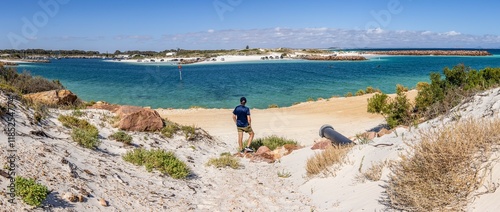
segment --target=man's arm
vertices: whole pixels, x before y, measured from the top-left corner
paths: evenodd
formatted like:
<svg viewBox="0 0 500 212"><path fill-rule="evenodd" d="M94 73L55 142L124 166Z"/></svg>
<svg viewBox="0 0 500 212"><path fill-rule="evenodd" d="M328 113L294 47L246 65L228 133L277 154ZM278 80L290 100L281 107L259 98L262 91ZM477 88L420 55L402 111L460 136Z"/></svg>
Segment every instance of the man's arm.
<svg viewBox="0 0 500 212"><path fill-rule="evenodd" d="M234 113L232 116L232 117L235 124L236 124L237 117Z"/></svg>
<svg viewBox="0 0 500 212"><path fill-rule="evenodd" d="M251 116L249 115L247 115L247 118L249 126L251 126Z"/></svg>

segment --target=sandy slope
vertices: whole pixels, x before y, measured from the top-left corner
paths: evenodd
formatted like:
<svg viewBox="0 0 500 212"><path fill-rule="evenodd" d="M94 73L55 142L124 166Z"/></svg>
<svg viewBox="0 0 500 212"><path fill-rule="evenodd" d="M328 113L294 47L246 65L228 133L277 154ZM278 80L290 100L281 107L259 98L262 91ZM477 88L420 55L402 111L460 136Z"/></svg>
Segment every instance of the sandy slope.
<svg viewBox="0 0 500 212"><path fill-rule="evenodd" d="M45 207L50 207L54 211L267 211L381 211L389 210L381 202L389 170L385 167L380 181L370 181L359 176L374 164L390 160L397 160L399 153L404 152L407 147L403 142L418 142L417 130L401 128L390 134L375 139L369 144L355 146L349 154L347 164L331 167L331 173L314 177L306 177L305 165L308 158L321 150L311 150L309 146L295 151L273 164L251 162L247 159L240 159L244 167L238 170L209 168L204 165L209 159L223 152L234 152L236 146L234 129L230 115L232 110L211 109L181 110L160 110L162 115L182 124L196 124L208 130L216 139L190 142L179 136L167 140L154 133L132 133L134 146L171 150L192 169L192 174L188 180L174 180L155 171L149 173L145 169L123 161L120 155L133 147L105 139L115 130L107 121L112 114L102 110L87 110L83 118L98 126L102 142L97 151L81 148L69 139L69 131L56 120L59 113L66 114L70 111L54 110L42 126L29 123L33 113L20 107L16 112L18 155L18 174L36 179L49 187L52 192L45 203ZM255 128L259 136L275 134L297 139L305 145L310 145L317 136L317 130L323 123L330 123L345 135L353 135L380 123L382 118L366 114L364 105L368 96L348 98L340 98L302 104L287 108L264 110L252 110ZM418 129L434 128L453 122L455 116L487 119L500 116L500 87L476 96L472 101L459 107L450 115L421 124ZM495 211L499 206L500 191L492 190L487 193L475 196L466 211ZM17 205L9 204L5 193L8 180L0 176L0 204L3 211L17 211L30 208L19 200ZM66 192L81 193L81 188L91 193L85 202L70 203L62 197ZM494 163L491 176L485 183L491 185L500 183L500 165ZM2 153L0 163L5 164L6 134L0 135ZM52 138L47 138L29 134L34 130L42 130ZM278 178L277 171L291 173L290 178ZM98 203L99 198L107 199L110 206L105 208ZM392 144L392 146L374 146L377 144ZM1 95L0 101L5 102L5 96ZM5 121L0 124L5 129ZM280 129L280 124L287 126Z"/></svg>

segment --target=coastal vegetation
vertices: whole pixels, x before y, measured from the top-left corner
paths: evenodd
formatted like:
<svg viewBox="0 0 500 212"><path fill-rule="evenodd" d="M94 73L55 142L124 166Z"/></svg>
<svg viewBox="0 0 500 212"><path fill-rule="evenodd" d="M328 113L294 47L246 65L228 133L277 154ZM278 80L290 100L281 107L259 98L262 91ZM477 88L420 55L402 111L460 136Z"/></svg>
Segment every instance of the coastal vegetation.
<svg viewBox="0 0 500 212"><path fill-rule="evenodd" d="M298 142L294 140L288 139L274 135L270 136L269 136L262 138L258 138L256 139L252 142L250 147L255 150L258 150L260 146L265 146L269 148L270 150L274 150L278 147L283 146L288 144L298 146Z"/></svg>
<svg viewBox="0 0 500 212"><path fill-rule="evenodd" d="M196 127L195 126L181 125L177 123L171 121L167 119L164 120L165 126L160 131L161 134L167 138L172 138L176 133L181 132L183 133L185 138L188 140L193 140L199 135L196 131Z"/></svg>
<svg viewBox="0 0 500 212"><path fill-rule="evenodd" d="M210 158L208 162L205 164L208 166L213 166L217 168L222 168L229 167L235 169L237 169L241 167L242 166L238 158L236 158L230 155L223 155L217 158Z"/></svg>
<svg viewBox="0 0 500 212"><path fill-rule="evenodd" d="M125 132L121 131L119 131L114 133L107 138L121 142L128 145L131 144L132 140L132 137Z"/></svg>
<svg viewBox="0 0 500 212"><path fill-rule="evenodd" d="M22 200L27 204L33 206L40 206L42 202L46 199L47 195L49 192L47 187L46 186L36 182L35 181L34 179L28 179L20 176L16 176L15 179L14 183L15 191L15 195L21 197Z"/></svg>
<svg viewBox="0 0 500 212"><path fill-rule="evenodd" d="M13 68L8 68L0 65L0 87L4 90L9 92L14 93L20 96L24 94L34 93L39 92L60 89L64 89L64 87L59 80L54 80L50 81L46 79L39 76L33 76L28 72L19 73Z"/></svg>
<svg viewBox="0 0 500 212"><path fill-rule="evenodd" d="M63 125L65 127L71 128L72 132L71 131L71 136L72 140L76 142L81 146L86 147L84 148L94 149L98 147L100 143L98 136L98 129L94 126L85 120L77 118L73 116L61 115L57 118Z"/></svg>
<svg viewBox="0 0 500 212"><path fill-rule="evenodd" d="M345 162L345 157L352 147L351 145L336 145L334 146L330 146L328 147L320 153L316 153L312 158L307 159L306 166L306 171L308 176L316 175L321 173L326 174L334 174L334 170L331 170L331 166L335 165L339 165Z"/></svg>
<svg viewBox="0 0 500 212"><path fill-rule="evenodd" d="M164 174L168 174L170 176L175 179L185 179L189 175L190 171L186 164L182 161L177 158L173 152L168 152L162 149L146 150L142 148L138 148L136 149L127 151L125 155L122 156L123 160L124 160L138 166L144 165L147 171L151 172L154 168Z"/></svg>
<svg viewBox="0 0 500 212"><path fill-rule="evenodd" d="M488 175L489 164L484 162L491 157L493 152L499 151L494 147L500 145L500 119L491 121L485 120L474 120L470 119L442 128L430 129L420 133L420 142L408 143L410 147L406 154L402 154L400 162L390 165L392 173L386 187L387 197L386 201L392 207L399 210L408 211L462 211L473 196L474 192L480 187Z"/></svg>
<svg viewBox="0 0 500 212"><path fill-rule="evenodd" d="M462 100L471 96L478 91L483 90L500 85L500 68L486 68L478 71L464 65L460 64L451 69L447 68L443 69L444 80L440 73L430 73L430 79L431 83L421 83L417 84L418 94L413 105L406 97L407 88L400 85L397 86L395 99L391 99L385 94L377 94L368 100L368 104L367 111L371 113L378 113L383 115L390 127L394 127L398 125L408 125L430 119L442 114L449 112L453 107L459 104Z"/></svg>

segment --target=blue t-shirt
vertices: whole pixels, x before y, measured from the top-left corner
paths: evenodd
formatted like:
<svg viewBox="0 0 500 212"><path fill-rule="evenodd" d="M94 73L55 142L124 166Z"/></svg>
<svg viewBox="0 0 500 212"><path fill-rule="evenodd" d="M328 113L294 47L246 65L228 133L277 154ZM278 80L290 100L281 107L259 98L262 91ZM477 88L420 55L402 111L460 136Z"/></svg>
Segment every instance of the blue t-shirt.
<svg viewBox="0 0 500 212"><path fill-rule="evenodd" d="M243 105L239 105L234 109L233 114L237 116L237 119L236 123L237 127L246 127L249 125L247 116L250 115L250 109L247 107Z"/></svg>

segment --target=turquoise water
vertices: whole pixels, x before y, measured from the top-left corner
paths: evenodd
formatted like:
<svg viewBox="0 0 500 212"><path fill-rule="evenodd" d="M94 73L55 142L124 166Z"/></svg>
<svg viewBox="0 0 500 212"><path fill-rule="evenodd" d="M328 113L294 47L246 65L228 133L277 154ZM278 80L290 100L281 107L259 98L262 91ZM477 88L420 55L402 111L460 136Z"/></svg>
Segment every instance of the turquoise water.
<svg viewBox="0 0 500 212"><path fill-rule="evenodd" d="M304 61L300 60L268 61L222 64L198 64L184 65L182 71L182 81L176 65L165 63L133 64L112 62L95 59L69 59L55 60L47 64L26 64L18 66L18 71L28 70L34 75L39 75L51 79L58 79L68 88L85 101L100 100L112 103L145 106L156 108L188 108L192 106L200 106L210 108L232 108L237 105L241 96L247 96L248 106L254 108L266 108L271 104L282 106L289 106L296 102L302 102L310 98L328 98L335 95L342 96L348 92L354 93L369 86L380 89L384 92L395 93L395 84L402 84L411 88L419 81L429 81L428 76L430 72L442 72L443 67L450 67L462 63L476 69L488 67L500 67L500 55L485 57L414 56L395 56L375 58L365 61L358 62Z"/></svg>

